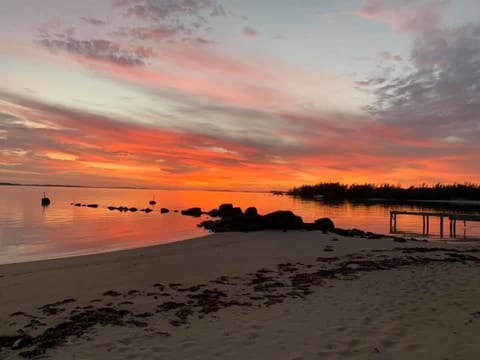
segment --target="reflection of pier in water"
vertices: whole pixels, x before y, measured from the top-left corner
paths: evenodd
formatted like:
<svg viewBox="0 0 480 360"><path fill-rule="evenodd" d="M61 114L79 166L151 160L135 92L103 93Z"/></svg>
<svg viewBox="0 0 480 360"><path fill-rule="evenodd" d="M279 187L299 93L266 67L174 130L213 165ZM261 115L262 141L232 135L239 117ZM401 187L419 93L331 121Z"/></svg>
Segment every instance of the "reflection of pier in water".
<svg viewBox="0 0 480 360"><path fill-rule="evenodd" d="M464 231L463 236L466 237L466 225L467 221L472 222L480 222L480 215L460 214L451 213L429 212L401 211L390 211L390 233L397 233L397 219L398 215L422 216L422 236L429 236L430 230L430 217L438 217L440 226L440 237L443 238L444 236L444 219L449 219L449 230L451 239L457 237L457 221L463 221L464 225Z"/></svg>

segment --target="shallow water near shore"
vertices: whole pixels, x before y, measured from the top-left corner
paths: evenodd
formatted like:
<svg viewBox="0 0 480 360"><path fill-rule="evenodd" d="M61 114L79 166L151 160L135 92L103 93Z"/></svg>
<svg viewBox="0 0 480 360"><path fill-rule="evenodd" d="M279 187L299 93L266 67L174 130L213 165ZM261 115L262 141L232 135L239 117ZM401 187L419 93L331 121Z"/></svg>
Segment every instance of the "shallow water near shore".
<svg viewBox="0 0 480 360"><path fill-rule="evenodd" d="M364 204L341 203L336 205L267 193L241 192L153 190L43 187L1 186L0 191L0 264L4 264L90 254L148 246L182 240L209 234L205 230L197 228L197 224L208 217L194 218L182 215L173 211L200 206L205 212L223 203L231 203L244 209L249 206L255 206L261 214L276 210L291 210L308 222L321 217L330 217L338 228L355 228L385 234L389 233L389 210L432 211L445 211L440 208L402 205ZM398 220L398 231L415 234L422 231L421 217L403 216ZM466 230L467 239L480 238L480 223L468 223L465 230L462 223L458 225L457 233L461 238ZM123 206L152 209L152 213L108 211L107 206ZM438 240L439 224L437 218L430 221L431 239ZM44 190L53 203L47 207L42 207L40 203ZM77 202L84 204L98 204L98 208L78 207L70 205ZM168 214L160 214L161 207L171 210ZM154 196L157 203L154 207L148 204ZM444 224L445 233L448 234L448 224Z"/></svg>

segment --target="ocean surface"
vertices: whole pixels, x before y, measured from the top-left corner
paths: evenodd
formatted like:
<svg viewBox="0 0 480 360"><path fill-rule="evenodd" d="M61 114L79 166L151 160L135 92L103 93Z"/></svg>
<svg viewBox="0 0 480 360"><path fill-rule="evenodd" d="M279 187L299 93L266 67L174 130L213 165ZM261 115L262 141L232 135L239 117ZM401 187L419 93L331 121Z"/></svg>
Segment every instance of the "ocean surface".
<svg viewBox="0 0 480 360"><path fill-rule="evenodd" d="M0 186L0 264L14 263L98 253L123 249L142 247L171 242L207 235L207 231L197 228L197 224L208 217L195 218L182 215L173 211L199 206L205 211L216 208L222 203L232 203L243 208L255 206L262 215L275 210L291 210L307 222L322 217L330 217L338 228L355 228L385 234L389 233L389 210L430 211L446 211L442 209L416 206L381 205L377 204L365 205L346 203L331 205L318 201L304 200L288 196L281 196L268 193L239 192L151 190L5 186ZM402 216L398 220L398 230L410 234L420 234L422 229L421 217ZM466 230L467 240L480 238L480 223L468 223L465 230L462 223L458 224L457 233L461 238ZM108 206L123 206L154 209L151 213L109 211ZM430 225L432 240L438 240L439 224L438 219L432 219ZM41 207L41 200L44 190L52 201L49 207ZM70 203L98 204L99 208L77 207ZM160 207L169 208L170 214L160 214ZM158 203L151 207L148 202L154 198ZM448 236L448 220L443 227Z"/></svg>

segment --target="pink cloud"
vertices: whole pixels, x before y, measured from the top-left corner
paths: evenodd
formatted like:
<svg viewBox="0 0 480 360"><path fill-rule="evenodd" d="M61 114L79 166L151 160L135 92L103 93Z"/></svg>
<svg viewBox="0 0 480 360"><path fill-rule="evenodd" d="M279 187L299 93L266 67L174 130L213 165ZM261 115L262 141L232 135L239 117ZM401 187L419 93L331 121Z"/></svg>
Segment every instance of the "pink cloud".
<svg viewBox="0 0 480 360"><path fill-rule="evenodd" d="M243 29L244 36L245 35L249 37L254 37L258 36L258 32L253 28L249 26L244 26Z"/></svg>
<svg viewBox="0 0 480 360"><path fill-rule="evenodd" d="M401 1L395 0L367 0L362 8L357 12L360 16L366 19L383 22L390 26L397 31L419 33L432 33L443 28L444 24L443 12L445 4L444 0L428 0L418 2L411 0L405 0Z"/></svg>
<svg viewBox="0 0 480 360"><path fill-rule="evenodd" d="M403 58L399 55L394 55L392 54L388 51L377 52L377 56L385 60L391 61L402 62L403 60Z"/></svg>

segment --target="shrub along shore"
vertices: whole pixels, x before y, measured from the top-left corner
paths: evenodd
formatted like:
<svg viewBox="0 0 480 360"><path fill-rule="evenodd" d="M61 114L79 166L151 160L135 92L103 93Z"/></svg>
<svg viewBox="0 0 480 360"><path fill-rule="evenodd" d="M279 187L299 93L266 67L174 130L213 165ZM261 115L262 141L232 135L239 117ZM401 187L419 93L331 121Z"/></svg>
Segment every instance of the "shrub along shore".
<svg viewBox="0 0 480 360"><path fill-rule="evenodd" d="M353 184L349 185L336 182L323 182L315 185L303 185L289 190L288 193L290 195L313 199L317 196L321 195L324 201L343 201L347 200L352 201L366 200L403 201L454 201L458 200L469 201L480 201L480 185L467 183L465 184L444 184L412 186L405 188L398 185L386 184L379 185L373 184Z"/></svg>

